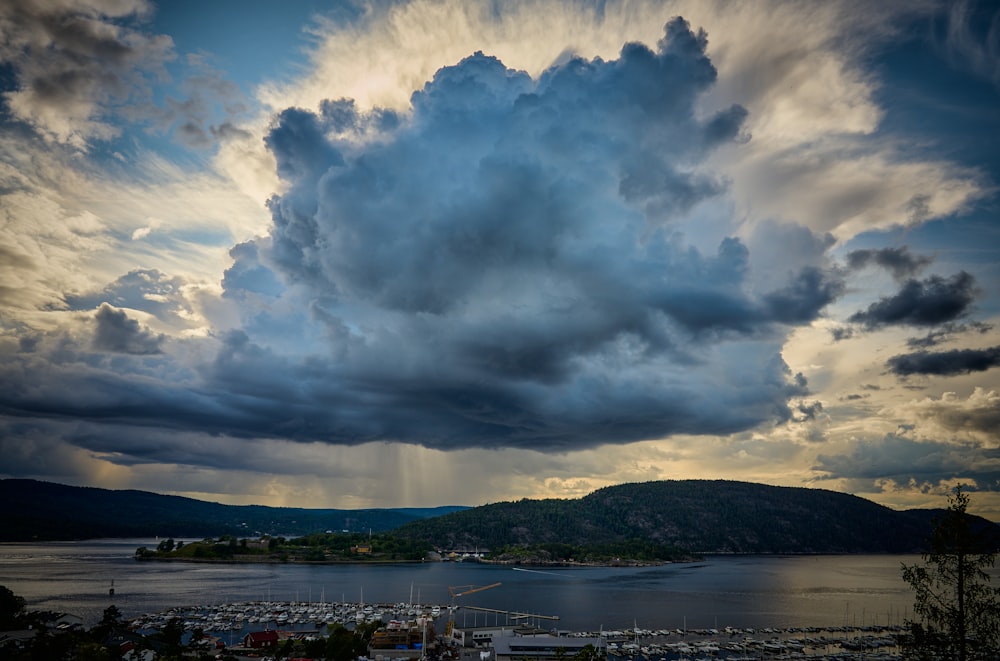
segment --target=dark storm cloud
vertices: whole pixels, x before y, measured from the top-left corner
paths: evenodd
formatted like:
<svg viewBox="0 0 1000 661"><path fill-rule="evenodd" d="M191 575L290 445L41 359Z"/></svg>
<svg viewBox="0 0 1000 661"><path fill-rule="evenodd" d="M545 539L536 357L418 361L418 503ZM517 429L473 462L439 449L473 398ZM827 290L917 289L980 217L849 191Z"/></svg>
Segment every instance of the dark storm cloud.
<svg viewBox="0 0 1000 661"><path fill-rule="evenodd" d="M95 315L96 327L94 332L93 343L95 349L109 352L141 355L150 354L157 354L161 352L160 345L164 339L163 334L155 334L141 327L137 321L129 318L124 311L116 309L104 302L98 309Z"/></svg>
<svg viewBox="0 0 1000 661"><path fill-rule="evenodd" d="M285 185L269 202L273 222L269 236L235 246L223 282L227 312L239 314L239 328L203 339L161 341L109 304L98 320L105 339L86 349L48 337L34 352L16 354L9 365L23 375L20 389L0 388L4 409L26 417L67 416L239 437L265 437L349 444L393 439L437 448L518 447L558 451L681 434L728 434L776 420L806 419L820 413L816 405L789 406L808 393L805 378L788 370L780 350L792 326L810 323L844 288L841 278L825 257L832 238L764 223L752 239L760 246L776 245L792 234L807 247L781 268L751 268L750 248L741 240L720 233L694 246L683 233L727 184L705 164L718 146L741 141L745 110L735 105L704 116L699 105L716 78L705 52L706 38L679 19L670 22L656 50L628 43L615 61L571 59L533 79L480 52L441 70L412 97L412 111L404 117L385 110L360 111L350 99L325 102L318 113L292 108L279 112L265 140ZM137 271L106 290L137 310L172 297L163 278ZM70 299L74 307L93 300L94 293ZM165 349L172 355L127 355Z"/></svg>
<svg viewBox="0 0 1000 661"><path fill-rule="evenodd" d="M911 254L906 246L897 248L872 249L856 250L847 254L847 265L852 269L860 269L872 264L878 265L891 273L895 279L899 280L916 275L925 267L931 263L934 259L924 256Z"/></svg>
<svg viewBox="0 0 1000 661"><path fill-rule="evenodd" d="M934 485L957 478L975 479L978 488L992 490L1000 489L1000 450L973 443L954 444L931 441L916 441L891 434L882 439L859 442L849 453L838 455L819 455L814 469L826 473L829 479L856 479L876 481L890 479L902 484Z"/></svg>
<svg viewBox="0 0 1000 661"><path fill-rule="evenodd" d="M967 313L977 293L974 277L964 270L948 279L932 275L924 280L907 280L895 295L881 299L864 310L851 315L847 321L864 325L868 330L891 325L931 326L954 321Z"/></svg>
<svg viewBox="0 0 1000 661"><path fill-rule="evenodd" d="M771 291L750 294L748 248L738 239L721 237L715 254L701 254L671 228L701 202L725 190L724 180L702 166L707 155L719 145L739 140L746 111L736 105L699 120L694 104L715 80L715 69L705 55L706 37L678 19L669 23L656 50L628 43L616 61L571 59L533 79L480 52L444 69L412 97L412 114L403 121L385 111L360 112L351 100L328 101L318 114L294 108L280 112L266 142L289 189L269 202L274 223L269 239L240 247L225 283L229 297L273 286L261 265L276 269L281 281L302 287L316 318L328 325L337 360L316 369L333 404L326 412L302 412L302 425L335 440L393 438L440 446L489 443L559 448L683 433L723 433L746 428L772 417L791 418L787 397L805 391L776 353L784 325L808 323L843 290L838 276L816 264L801 267ZM256 364L277 359L246 336L214 366L213 376L241 389L255 382ZM352 138L380 130L383 139L361 145Z"/></svg>
<svg viewBox="0 0 1000 661"><path fill-rule="evenodd" d="M959 349L937 352L922 351L894 356L889 359L886 364L890 371L898 376L923 375L936 375L947 376L984 371L1000 365L1000 346L983 349Z"/></svg>

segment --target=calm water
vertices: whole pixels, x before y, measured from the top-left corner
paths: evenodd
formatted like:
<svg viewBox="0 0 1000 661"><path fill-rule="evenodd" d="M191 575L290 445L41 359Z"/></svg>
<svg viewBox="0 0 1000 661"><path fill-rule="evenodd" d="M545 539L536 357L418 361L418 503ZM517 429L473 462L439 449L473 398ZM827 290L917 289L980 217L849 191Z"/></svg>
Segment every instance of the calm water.
<svg viewBox="0 0 1000 661"><path fill-rule="evenodd" d="M502 584L498 587L459 598L457 604L558 616L559 623L542 620L538 624L573 630L619 629L634 626L651 629L668 628L829 626L900 623L910 614L912 595L900 576L900 562L918 562L918 556L716 556L699 563L643 568L584 568L520 571L507 567L461 563L373 566L230 565L136 562L132 556L138 546L156 547L155 540L104 540L96 541L34 544L0 544L0 582L28 601L29 608L67 611L82 616L89 625L113 602L128 617L177 606L258 600L350 602L410 602L411 589L414 603L448 605L448 586ZM462 624L493 624L497 616L460 609L455 620ZM116 594L112 602L107 594L113 580Z"/></svg>

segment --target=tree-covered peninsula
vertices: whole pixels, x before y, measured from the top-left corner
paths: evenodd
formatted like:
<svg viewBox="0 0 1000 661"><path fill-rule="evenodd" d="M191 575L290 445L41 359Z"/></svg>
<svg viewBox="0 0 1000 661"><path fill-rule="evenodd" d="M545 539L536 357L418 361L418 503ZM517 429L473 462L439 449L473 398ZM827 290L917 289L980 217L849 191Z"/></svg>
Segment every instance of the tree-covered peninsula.
<svg viewBox="0 0 1000 661"><path fill-rule="evenodd" d="M417 540L411 540L389 534L331 533L312 534L288 539L280 536L251 539L228 535L185 543L171 539L162 540L155 548L141 547L135 551L136 560L148 560L239 563L244 562L368 563L387 562L418 562L428 559L433 550L430 544Z"/></svg>

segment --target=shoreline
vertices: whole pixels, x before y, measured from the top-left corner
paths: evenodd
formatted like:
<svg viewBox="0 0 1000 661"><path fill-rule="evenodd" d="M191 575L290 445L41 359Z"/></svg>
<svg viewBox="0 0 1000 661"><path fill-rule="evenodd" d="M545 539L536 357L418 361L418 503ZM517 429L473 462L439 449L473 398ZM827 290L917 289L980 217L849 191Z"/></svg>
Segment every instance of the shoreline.
<svg viewBox="0 0 1000 661"><path fill-rule="evenodd" d="M421 564L439 561L421 560L308 560L290 558L285 559L268 557L264 558L245 557L217 558L168 557L148 555L134 557L137 562L171 562L201 564L220 564L239 565L243 564L316 565L378 565L401 564Z"/></svg>
<svg viewBox="0 0 1000 661"><path fill-rule="evenodd" d="M586 562L538 562L498 560L459 561L439 560L402 560L398 559L376 560L310 560L291 558L226 558L160 557L151 555L135 556L136 562L170 562L200 564L218 564L241 565L259 564L300 565L380 565L446 563L459 564L463 563L501 566L535 568L632 568L651 567L702 562L704 558L689 560L644 561Z"/></svg>

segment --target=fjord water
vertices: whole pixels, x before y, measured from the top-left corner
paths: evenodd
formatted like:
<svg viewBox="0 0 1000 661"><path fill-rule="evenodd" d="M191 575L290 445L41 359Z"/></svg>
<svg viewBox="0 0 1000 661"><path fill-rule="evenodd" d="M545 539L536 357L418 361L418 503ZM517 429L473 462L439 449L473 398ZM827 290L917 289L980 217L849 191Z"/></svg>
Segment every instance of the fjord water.
<svg viewBox="0 0 1000 661"><path fill-rule="evenodd" d="M113 603L128 617L183 606L249 601L400 603L412 601L427 604L449 605L448 586L503 584L499 587L458 598L458 605L559 616L559 620L538 619L538 626L581 631L638 627L649 629L733 627L849 626L900 624L909 616L913 597L900 575L900 562L918 562L919 556L871 555L813 556L711 556L700 562L636 568L552 568L520 570L511 567L468 563L438 563L375 565L203 564L134 561L133 554L138 546L156 547L156 540L102 540L30 544L0 544L0 583L27 600L29 609L67 611L81 616L88 625L97 621L106 607ZM460 625L504 623L504 616L461 609L455 619ZM108 597L113 583L116 596Z"/></svg>

